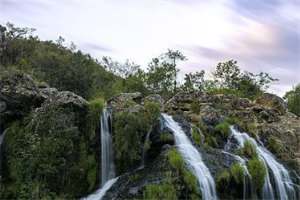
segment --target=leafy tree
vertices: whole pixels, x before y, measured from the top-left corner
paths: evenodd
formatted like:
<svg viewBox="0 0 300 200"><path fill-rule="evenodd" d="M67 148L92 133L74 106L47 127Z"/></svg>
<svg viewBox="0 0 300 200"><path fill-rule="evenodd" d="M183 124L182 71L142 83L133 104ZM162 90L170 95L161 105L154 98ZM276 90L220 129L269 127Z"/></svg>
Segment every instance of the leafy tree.
<svg viewBox="0 0 300 200"><path fill-rule="evenodd" d="M176 68L177 64L177 61L183 61L187 59L179 50L174 50L168 49L168 51L163 55L166 59L165 64L166 65L170 60L174 75L174 93L176 93L177 85L177 73L180 71Z"/></svg>
<svg viewBox="0 0 300 200"><path fill-rule="evenodd" d="M223 62L218 63L218 64L214 73L213 74L213 75L218 82L218 84L221 86L219 87L230 88L236 88L240 79L240 75L241 73L239 68L237 65L237 61L231 60L230 60L226 62L221 63Z"/></svg>
<svg viewBox="0 0 300 200"><path fill-rule="evenodd" d="M183 89L186 91L203 91L205 86L205 82L204 78L205 72L206 71L202 70L199 72L192 73L186 74L184 79L185 81L183 85Z"/></svg>
<svg viewBox="0 0 300 200"><path fill-rule="evenodd" d="M287 100L288 108L289 111L299 116L300 116L300 84L298 84L293 90L289 91L285 94L284 99L286 99Z"/></svg>

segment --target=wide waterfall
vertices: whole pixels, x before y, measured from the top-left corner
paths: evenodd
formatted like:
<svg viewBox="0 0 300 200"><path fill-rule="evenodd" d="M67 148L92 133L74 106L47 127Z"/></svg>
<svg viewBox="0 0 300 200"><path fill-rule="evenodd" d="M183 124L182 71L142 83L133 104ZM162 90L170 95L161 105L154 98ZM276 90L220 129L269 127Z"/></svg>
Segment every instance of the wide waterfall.
<svg viewBox="0 0 300 200"><path fill-rule="evenodd" d="M293 185L292 181L287 170L283 165L278 162L272 154L272 153L268 151L265 147L259 144L252 138L246 133L242 133L231 127L231 138L234 138L237 142L239 147L243 147L245 142L248 141L252 142L256 149L257 153L259 157L263 162L268 170L265 178L265 182L263 188L263 193L262 195L263 199L273 199L288 200L292 200L296 199L296 194Z"/></svg>
<svg viewBox="0 0 300 200"><path fill-rule="evenodd" d="M202 199L207 200L212 200L217 199L217 197L214 180L210 173L209 169L206 166L202 160L201 155L198 151L192 144L191 142L177 122L174 121L172 117L166 114L162 114L163 118L164 118L165 124L173 133L175 138L175 142L178 149L181 154L191 170L192 170L193 174L197 177L202 195Z"/></svg>
<svg viewBox="0 0 300 200"><path fill-rule="evenodd" d="M113 158L113 154L112 139L111 135L112 131L112 126L111 122L112 118L111 110L109 108L105 108L102 113L100 121L100 125L101 129L100 128L101 148L101 188L99 189L94 193L90 195L86 198L84 199L91 200L101 200L105 194L110 188L117 180L119 178L115 178L115 168Z"/></svg>

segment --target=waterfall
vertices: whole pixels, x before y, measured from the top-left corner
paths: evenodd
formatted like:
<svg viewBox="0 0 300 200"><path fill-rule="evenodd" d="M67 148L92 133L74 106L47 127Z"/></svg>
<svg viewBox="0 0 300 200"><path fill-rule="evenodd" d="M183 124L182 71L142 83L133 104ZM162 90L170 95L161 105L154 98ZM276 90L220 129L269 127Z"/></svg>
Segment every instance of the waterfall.
<svg viewBox="0 0 300 200"><path fill-rule="evenodd" d="M105 108L102 113L100 124L101 128L100 136L101 134L101 186L104 186L107 181L115 177L115 169L113 159L113 151L112 144L111 131L112 127L111 120L111 112L109 109Z"/></svg>
<svg viewBox="0 0 300 200"><path fill-rule="evenodd" d="M102 113L100 121L100 125L101 129L100 128L101 148L101 188L99 189L94 193L83 199L90 200L101 200L105 194L117 180L118 178L119 177L115 178L115 168L113 160L113 151L111 134L112 132L112 125L111 121L112 117L111 110L107 108L105 108Z"/></svg>
<svg viewBox="0 0 300 200"><path fill-rule="evenodd" d="M214 180L209 171L209 170L204 163L201 157L201 155L193 145L182 129L177 122L174 121L171 116L170 116L166 114L162 114L162 116L165 122L165 125L173 132L175 139L176 146L191 170L196 177L198 181L200 186L200 190L202 194L202 199L207 200L212 200L217 199L217 197Z"/></svg>
<svg viewBox="0 0 300 200"><path fill-rule="evenodd" d="M231 127L232 136L238 143L238 147L243 147L245 142L248 141L252 142L256 149L257 153L259 157L263 162L265 166L268 170L265 178L265 182L263 188L263 199L273 199L288 200L292 200L296 199L296 196L292 181L287 170L283 165L276 161L275 157L264 147L260 145L252 138L246 133L242 133L238 131ZM269 175L273 176L275 188L273 189L271 180Z"/></svg>

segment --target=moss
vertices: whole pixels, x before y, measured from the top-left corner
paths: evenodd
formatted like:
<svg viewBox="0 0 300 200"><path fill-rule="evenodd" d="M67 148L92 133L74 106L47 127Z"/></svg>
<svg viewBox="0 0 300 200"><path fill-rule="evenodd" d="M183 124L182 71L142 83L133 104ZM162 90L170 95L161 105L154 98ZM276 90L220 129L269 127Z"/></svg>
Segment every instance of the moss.
<svg viewBox="0 0 300 200"><path fill-rule="evenodd" d="M213 135L208 135L205 140L205 145L211 147L216 148L218 145L216 137L212 136Z"/></svg>
<svg viewBox="0 0 300 200"><path fill-rule="evenodd" d="M247 166L249 172L252 178L253 184L256 188L257 190L261 190L264 184L265 180L266 172L266 168L263 162L258 158L252 158L252 159L248 161Z"/></svg>
<svg viewBox="0 0 300 200"><path fill-rule="evenodd" d="M193 127L192 130L192 138L195 143L200 146L201 144L201 136L197 130L197 128Z"/></svg>
<svg viewBox="0 0 300 200"><path fill-rule="evenodd" d="M198 114L200 111L200 107L201 107L198 101L194 100L191 104L191 111L194 113Z"/></svg>
<svg viewBox="0 0 300 200"><path fill-rule="evenodd" d="M193 174L189 171L188 170L184 170L183 173L183 179L185 183L191 192L195 194L198 194L199 190L198 189L198 183L197 179L194 174Z"/></svg>
<svg viewBox="0 0 300 200"><path fill-rule="evenodd" d="M154 200L161 199L170 200L174 200L178 199L176 195L176 190L172 184L170 183L163 183L159 184L151 184L147 185L144 191L143 195L143 199L148 200Z"/></svg>
<svg viewBox="0 0 300 200"><path fill-rule="evenodd" d="M238 149L238 154L239 154L248 158L255 158L257 157L257 153L255 145L249 140L247 140L244 144L244 146L242 148Z"/></svg>
<svg viewBox="0 0 300 200"><path fill-rule="evenodd" d="M222 122L215 126L215 130L220 133L221 133L221 134L223 138L227 138L230 134L230 124L228 122L224 121L225 122Z"/></svg>
<svg viewBox="0 0 300 200"><path fill-rule="evenodd" d="M243 182L245 174L243 167L238 163L236 163L232 165L230 169L230 173L234 180L237 184L243 184Z"/></svg>

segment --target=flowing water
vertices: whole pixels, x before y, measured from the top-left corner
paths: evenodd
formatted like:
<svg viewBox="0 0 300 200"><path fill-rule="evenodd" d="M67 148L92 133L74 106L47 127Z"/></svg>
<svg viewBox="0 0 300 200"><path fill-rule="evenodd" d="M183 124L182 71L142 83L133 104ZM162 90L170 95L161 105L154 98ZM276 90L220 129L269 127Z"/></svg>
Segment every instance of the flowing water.
<svg viewBox="0 0 300 200"><path fill-rule="evenodd" d="M200 186L200 188L202 195L202 199L207 200L212 200L217 199L217 197L214 180L210 173L209 169L206 166L202 160L201 155L193 145L182 129L177 122L174 121L172 117L166 114L161 114L164 119L165 125L173 132L175 139L175 141L176 145L184 159L195 176L196 176Z"/></svg>
<svg viewBox="0 0 300 200"><path fill-rule="evenodd" d="M115 169L113 159L113 149L112 145L111 128L112 128L111 123L111 112L110 110L105 108L103 111L101 118L101 125L100 123L101 129L101 179L101 186L104 186L107 181L115 177Z"/></svg>
<svg viewBox="0 0 300 200"><path fill-rule="evenodd" d="M275 157L264 147L260 145L252 138L246 133L242 133L238 131L231 127L232 136L237 142L239 147L243 147L245 142L248 141L252 142L255 145L257 153L259 157L267 168L267 173L265 178L265 182L263 188L263 193L262 195L263 199L269 199L292 200L296 200L296 194L293 185L292 181L287 170L283 165L276 161ZM273 179L273 183L271 180L271 175ZM272 182L275 186L273 188Z"/></svg>
<svg viewBox="0 0 300 200"><path fill-rule="evenodd" d="M92 200L101 200L105 194L117 180L118 178L119 177L115 178L115 169L113 159L113 154L112 139L111 134L112 126L111 122L112 116L111 112L109 109L105 108L102 113L100 122L101 132L100 131L101 140L101 188L99 189L94 193L83 199Z"/></svg>

